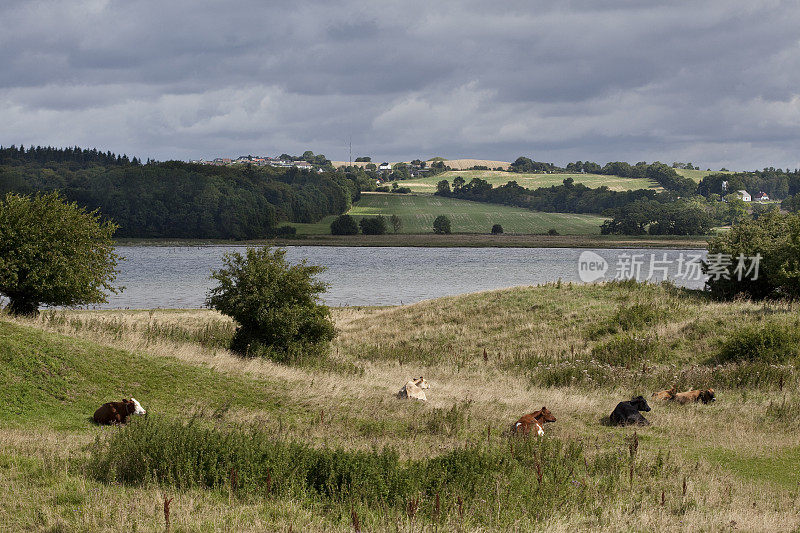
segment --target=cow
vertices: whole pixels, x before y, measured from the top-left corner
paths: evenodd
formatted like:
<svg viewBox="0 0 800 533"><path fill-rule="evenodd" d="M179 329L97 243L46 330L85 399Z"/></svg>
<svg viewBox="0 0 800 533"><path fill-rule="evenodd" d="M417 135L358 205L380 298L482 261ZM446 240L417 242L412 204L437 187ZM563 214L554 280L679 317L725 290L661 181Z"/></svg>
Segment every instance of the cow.
<svg viewBox="0 0 800 533"><path fill-rule="evenodd" d="M430 386L426 380L421 376L418 378L409 380L397 394L398 398L403 399L411 398L423 401L427 401L425 390L430 389Z"/></svg>
<svg viewBox="0 0 800 533"><path fill-rule="evenodd" d="M664 401L673 400L677 392L675 387L672 387L671 389L659 391L652 394L652 398L656 400L660 400Z"/></svg>
<svg viewBox="0 0 800 533"><path fill-rule="evenodd" d="M619 425L623 426L630 425L649 425L649 422L641 415L639 411L649 412L651 409L644 398L642 396L638 396L629 401L624 401L617 404L610 416L610 422L614 425Z"/></svg>
<svg viewBox="0 0 800 533"><path fill-rule="evenodd" d="M120 402L109 402L104 404L97 409L93 416L93 420L99 425L122 424L127 423L128 419L131 414L138 415L145 415L146 412L135 398L124 399Z"/></svg>
<svg viewBox="0 0 800 533"><path fill-rule="evenodd" d="M545 423L552 422L556 422L556 418L552 414L544 405L541 410L530 413L523 416L516 422L512 425L511 432L513 433L517 433L521 432L523 436L527 436L533 428L535 429L538 436L543 436L544 432L543 427Z"/></svg>
<svg viewBox="0 0 800 533"><path fill-rule="evenodd" d="M716 401L715 394L713 389L707 389L705 390L693 390L685 392L677 393L674 398L679 404L683 405L700 401L705 404L711 403Z"/></svg>

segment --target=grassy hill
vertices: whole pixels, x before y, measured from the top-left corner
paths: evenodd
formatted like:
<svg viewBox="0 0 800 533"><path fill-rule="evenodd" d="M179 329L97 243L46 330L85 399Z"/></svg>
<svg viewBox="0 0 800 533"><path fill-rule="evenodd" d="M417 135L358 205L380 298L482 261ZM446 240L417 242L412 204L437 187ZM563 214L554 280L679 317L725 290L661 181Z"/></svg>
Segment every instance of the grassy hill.
<svg viewBox="0 0 800 533"><path fill-rule="evenodd" d="M606 186L613 190L619 191L658 187L654 181L595 174L573 174L569 173L547 174L530 174L506 172L490 170L486 171L466 170L462 171L450 171L434 176L403 181L400 185L409 187L415 192L435 192L437 183L444 178L450 182L459 175L467 182L474 178L484 179L494 186L504 185L510 181L516 181L521 186L532 189L562 184L564 179L571 178L577 183L581 183L592 188Z"/></svg>
<svg viewBox="0 0 800 533"><path fill-rule="evenodd" d="M799 314L789 303L713 302L701 295L666 287L621 283L592 286L554 284L450 297L402 307L335 309L338 334L331 352L332 362L317 368L290 368L259 360L242 360L221 348L234 330L230 321L211 311L109 311L47 312L34 319L0 318L0 521L19 530L76 531L164 530L163 496L172 497L172 530L189 531L352 531L355 519L367 531L576 530L729 530L792 531L800 525L796 489L800 476ZM604 427L602 420L620 400L674 385L684 389L715 387L715 405L652 404L649 428ZM150 413L124 429L94 427L87 419L99 402L134 394ZM517 417L544 405L557 417L542 439L509 439L502 433ZM431 384L428 403L401 401L393 395L408 378L424 374ZM194 477L170 477L167 473L199 473ZM422 483L407 488L415 471ZM273 467L256 469L274 459Z"/></svg>
<svg viewBox="0 0 800 533"><path fill-rule="evenodd" d="M453 233L489 233L493 224L501 224L507 233L531 234L545 233L551 228L555 228L561 234L599 234L600 226L605 219L594 215L551 213L537 212L521 208L427 195L383 193L364 193L361 198L348 213L359 220L363 217L381 215L388 217L392 215L398 215L402 222L401 233L431 233L434 219L439 215L445 214L451 218ZM298 234L314 235L330 233L330 223L334 217L328 217L315 224L293 224L298 230Z"/></svg>

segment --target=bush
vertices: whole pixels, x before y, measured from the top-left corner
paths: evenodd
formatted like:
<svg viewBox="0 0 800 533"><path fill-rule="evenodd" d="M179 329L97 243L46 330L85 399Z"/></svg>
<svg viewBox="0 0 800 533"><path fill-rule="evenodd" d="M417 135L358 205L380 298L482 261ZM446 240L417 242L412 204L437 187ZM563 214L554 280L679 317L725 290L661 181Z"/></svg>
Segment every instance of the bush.
<svg viewBox="0 0 800 533"><path fill-rule="evenodd" d="M358 225L353 217L347 214L343 214L336 218L330 225L332 235L355 235L359 233Z"/></svg>
<svg viewBox="0 0 800 533"><path fill-rule="evenodd" d="M503 229L502 225L498 224L494 224L491 229L491 233L494 234L501 234L503 233Z"/></svg>
<svg viewBox="0 0 800 533"><path fill-rule="evenodd" d="M364 235L382 235L387 233L388 225L385 217L379 215L375 217L363 217L359 223L361 231Z"/></svg>
<svg viewBox="0 0 800 533"><path fill-rule="evenodd" d="M320 304L318 295L327 289L327 285L314 277L325 268L307 265L304 261L296 265L289 265L285 259L286 250L249 247L244 255L234 252L226 254L223 259L224 268L213 272L212 276L219 284L209 291L206 301L207 305L234 319L239 325L231 342L231 350L249 356L264 356L282 362L297 362L324 356L335 331L328 307Z"/></svg>
<svg viewBox="0 0 800 533"><path fill-rule="evenodd" d="M559 232L554 228L550 228L547 233L547 234L551 236L555 236L559 235Z"/></svg>
<svg viewBox="0 0 800 533"><path fill-rule="evenodd" d="M433 229L434 233L439 234L451 234L451 224L450 220L447 216L443 215L438 215L434 221L433 225Z"/></svg>
<svg viewBox="0 0 800 533"><path fill-rule="evenodd" d="M0 293L10 299L7 310L13 314L37 314L39 305L74 306L107 301L105 291L118 292L111 284L117 275L116 267L119 256L114 253L113 235L118 226L108 221L102 222L99 211L88 212L74 203L67 203L56 193L30 197L8 193L0 202Z"/></svg>
<svg viewBox="0 0 800 533"><path fill-rule="evenodd" d="M774 210L763 214L756 220L748 218L732 226L730 230L711 240L708 246L709 257L704 265L704 272L709 273L711 257L720 258L716 263L725 268L725 262L728 266L727 280L723 275L713 275L706 284L714 297L728 300L740 294L756 299L771 298L800 298L800 215L783 215ZM757 279L745 270L740 277L736 270L740 256L744 258L745 269L749 269L754 263L750 258L760 255Z"/></svg>
<svg viewBox="0 0 800 533"><path fill-rule="evenodd" d="M779 364L800 358L800 323L790 324L782 323L775 320L769 320L760 324L744 326L738 329L723 342L717 358L720 362L758 362Z"/></svg>

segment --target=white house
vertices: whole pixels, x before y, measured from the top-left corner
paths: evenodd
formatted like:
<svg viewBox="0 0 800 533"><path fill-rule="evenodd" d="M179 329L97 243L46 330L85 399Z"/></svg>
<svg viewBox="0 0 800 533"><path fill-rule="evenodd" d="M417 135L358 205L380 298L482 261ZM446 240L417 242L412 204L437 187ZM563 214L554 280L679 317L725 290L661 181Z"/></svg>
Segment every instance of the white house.
<svg viewBox="0 0 800 533"><path fill-rule="evenodd" d="M735 193L740 197L740 199L746 202L751 202L752 199L750 194L745 190L739 190Z"/></svg>
<svg viewBox="0 0 800 533"><path fill-rule="evenodd" d="M387 170L391 171L392 169L392 167L390 163L384 162L379 166L379 170Z"/></svg>

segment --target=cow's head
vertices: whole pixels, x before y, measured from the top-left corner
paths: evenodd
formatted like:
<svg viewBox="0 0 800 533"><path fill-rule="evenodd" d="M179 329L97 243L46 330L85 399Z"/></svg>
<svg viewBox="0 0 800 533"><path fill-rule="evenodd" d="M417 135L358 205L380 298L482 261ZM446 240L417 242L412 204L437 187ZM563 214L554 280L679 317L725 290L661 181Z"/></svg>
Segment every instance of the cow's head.
<svg viewBox="0 0 800 533"><path fill-rule="evenodd" d="M701 391L700 394L700 398L703 403L709 403L714 402L716 401L715 394L713 389L706 389L708 390Z"/></svg>
<svg viewBox="0 0 800 533"><path fill-rule="evenodd" d="M414 384L420 388L421 389L431 389L429 384L426 380L425 381L423 375L418 378L413 380Z"/></svg>
<svg viewBox="0 0 800 533"><path fill-rule="evenodd" d="M140 403L134 398L131 398L130 402L128 402L128 410L129 414L141 415L145 415L146 411L142 407ZM131 411L131 407L133 408ZM126 401L128 400L123 400Z"/></svg>
<svg viewBox="0 0 800 533"><path fill-rule="evenodd" d="M556 418L553 415L547 408L543 406L539 412L541 416L536 417L538 421L545 422L556 422Z"/></svg>
<svg viewBox="0 0 800 533"><path fill-rule="evenodd" d="M635 408L639 411L649 412L651 409L643 396L639 396L632 398L631 403Z"/></svg>

